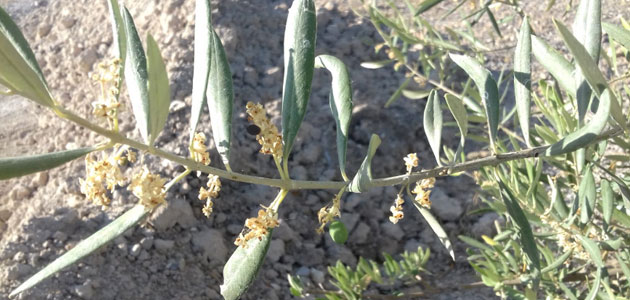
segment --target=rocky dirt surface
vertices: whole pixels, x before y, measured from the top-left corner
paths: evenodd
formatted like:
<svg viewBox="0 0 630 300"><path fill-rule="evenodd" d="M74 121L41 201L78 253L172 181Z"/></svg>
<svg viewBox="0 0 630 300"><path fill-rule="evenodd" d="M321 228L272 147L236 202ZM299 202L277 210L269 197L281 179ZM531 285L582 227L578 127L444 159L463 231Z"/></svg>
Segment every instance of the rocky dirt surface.
<svg viewBox="0 0 630 300"><path fill-rule="evenodd" d="M201 214L202 203L197 198L199 188L206 183L206 177L192 174L168 192L168 205L158 209L143 226L131 230L100 250L21 295L17 299L219 299L222 266L235 248L233 242L246 218L253 216L261 205L269 204L277 191L273 188L224 180L220 198L216 200L213 216L206 218ZM299 274L312 283L327 286L326 266L339 260L354 266L360 256L381 261L381 252L395 254L421 246L430 248L432 253L428 269L440 278L438 287L453 287L478 280L466 261L465 246L456 239L459 234L476 236L492 233L496 215L470 216L464 214L476 205L474 184L471 179L461 176L438 179L432 195L433 211L454 241L457 260L453 263L431 230L412 205L405 204L405 218L395 226L387 220L397 188L375 188L367 193L346 195L343 201L342 219L351 233L346 245L336 245L327 234L317 235L317 211L331 201L334 191L300 191L291 193L280 209L281 224L274 234L264 266L245 299L291 299L286 274ZM10 290L95 231L109 223L138 201L123 188L114 193L111 207L103 209L88 202L80 192L79 181L85 174L83 160L76 160L60 168L0 183L0 299L6 299ZM318 18L317 54L334 54L346 63L353 79L354 111L348 150L348 173L354 173L362 161L371 133L378 134L384 141L374 160L374 177L400 175L405 169L401 158L412 151L420 155L422 168L432 167L434 163L422 129L422 102L401 100L387 110L381 107L402 81L402 75L389 69L369 70L360 67L360 62L384 58L373 53L373 45L381 41L370 24L353 14L345 0L316 1ZM245 102L262 102L279 125L282 73L282 41L289 0L213 1L213 23L226 49L233 74L235 97L232 168L242 173L271 177L276 176L271 157L259 154L256 139L246 133ZM105 1L23 1L0 0L1 4L16 21L30 43L53 91L63 105L86 118L90 118L91 102L97 98L98 89L88 76L98 62L111 57L114 51ZM187 156L188 125L193 64L194 1L150 1L127 1L141 36L151 33L158 42L167 63L172 93L171 115L156 146L178 155ZM0 98L0 156L11 156L56 151L94 144L103 139L19 97ZM309 108L294 148L290 165L292 178L314 180L340 180L336 157L334 124L328 105L330 75L318 69L315 76ZM439 294L431 299L495 299L489 288ZM144 162L151 170L169 178L182 171L181 167L146 155ZM132 114L127 110L121 114L121 131L139 140ZM200 127L207 135L211 135L207 110ZM499 66L510 53L493 56L490 63ZM220 160L211 143L213 166L220 166ZM504 26L513 32L520 19ZM444 135L454 136L455 131L449 128ZM129 107L124 89L123 103ZM445 144L455 146L458 138Z"/></svg>

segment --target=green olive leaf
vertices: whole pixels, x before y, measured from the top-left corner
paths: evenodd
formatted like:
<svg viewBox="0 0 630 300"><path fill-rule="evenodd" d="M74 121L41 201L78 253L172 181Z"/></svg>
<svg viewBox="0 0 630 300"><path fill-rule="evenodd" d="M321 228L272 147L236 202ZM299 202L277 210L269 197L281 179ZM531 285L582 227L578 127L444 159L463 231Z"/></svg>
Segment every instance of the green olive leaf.
<svg viewBox="0 0 630 300"><path fill-rule="evenodd" d="M592 240L585 236L581 235L576 235L576 236L580 241L582 245L589 255L591 257L592 261L591 262L598 268L603 268L604 266L604 261L603 263L601 252L597 244Z"/></svg>
<svg viewBox="0 0 630 300"><path fill-rule="evenodd" d="M348 186L348 191L355 193L360 193L366 191L370 188L371 180L372 180L371 163L374 155L381 143L381 140L378 135L372 134L368 147L368 152L365 158L355 176Z"/></svg>
<svg viewBox="0 0 630 300"><path fill-rule="evenodd" d="M336 124L337 138L336 138L338 157L341 175L347 181L348 179L345 166L346 162L347 144L353 105L352 100L352 89L350 77L347 69L344 63L337 58L329 55L320 55L315 58L315 68L326 68L332 74L332 89L330 95L330 100L329 104Z"/></svg>
<svg viewBox="0 0 630 300"><path fill-rule="evenodd" d="M445 248L449 254L453 261L455 261L455 256L453 248L448 235L442 227L436 218L432 215L430 211L422 206L418 202L414 201L413 202L415 206L429 225L434 233L438 236L440 242Z"/></svg>
<svg viewBox="0 0 630 300"><path fill-rule="evenodd" d="M582 44L595 63L598 63L601 45L601 4L599 0L581 0L572 26L573 34L578 42ZM580 125L582 124L590 103L591 97L591 90L581 71L574 73L574 78L577 88L576 95L578 110L578 121ZM576 69L580 70L579 63Z"/></svg>
<svg viewBox="0 0 630 300"><path fill-rule="evenodd" d="M605 224L610 224L613 212L614 206L614 194L610 182L607 180L602 178L600 183L602 203L602 213Z"/></svg>
<svg viewBox="0 0 630 300"><path fill-rule="evenodd" d="M608 89L608 84L602 73L600 72L596 62L592 58L588 52L584 47L569 31L562 23L554 19L554 23L561 35L565 43L574 57L584 77L597 97L602 101L603 94L604 90ZM615 121L625 130L628 131L627 122L622 110L613 92L609 93L611 110L610 113ZM608 115L604 117L608 120Z"/></svg>
<svg viewBox="0 0 630 300"><path fill-rule="evenodd" d="M527 17L523 20L515 52L514 61L514 89L517 113L518 114L519 124L523 133L524 139L528 147L531 147L529 130L531 99L531 29Z"/></svg>
<svg viewBox="0 0 630 300"><path fill-rule="evenodd" d="M464 147L466 138L468 131L468 115L465 107L462 100L455 96L451 94L445 94L445 98L447 105L453 116L457 124L460 131L460 142L454 156L453 163L455 163L460 156L460 154Z"/></svg>
<svg viewBox="0 0 630 300"><path fill-rule="evenodd" d="M95 150L95 149L91 147L77 149L36 155L31 156L13 157L0 158L0 180L23 176L29 174L51 169L83 156Z"/></svg>
<svg viewBox="0 0 630 300"><path fill-rule="evenodd" d="M526 254L533 266L535 270L540 270L540 263L539 254L531 227L529 222L513 193L507 185L501 180L497 180L501 190L501 197L507 209L507 212L514 222L519 231L521 243Z"/></svg>
<svg viewBox="0 0 630 300"><path fill-rule="evenodd" d="M203 109L206 104L206 93L211 64L212 43L214 36L214 31L212 27L211 10L210 0L196 0L195 13L194 46L194 62L191 112L190 125L190 134L189 143L192 143Z"/></svg>
<svg viewBox="0 0 630 300"><path fill-rule="evenodd" d="M86 239L80 242L70 250L55 260L23 283L10 293L10 297L14 296L34 286L68 266L72 265L81 259L97 250L106 244L120 236L130 228L136 225L148 215L150 210L142 205L138 204L126 212L115 220Z"/></svg>
<svg viewBox="0 0 630 300"><path fill-rule="evenodd" d="M426 105L425 104L423 123L425 133L438 165L441 165L440 157L441 139L442 129L443 127L442 112L439 101L439 96L437 91L433 90L429 96Z"/></svg>
<svg viewBox="0 0 630 300"><path fill-rule="evenodd" d="M444 0L425 0L419 5L415 13L415 16L417 16L430 9L434 6L442 2Z"/></svg>
<svg viewBox="0 0 630 300"><path fill-rule="evenodd" d="M555 78L558 83L568 94L574 98L576 97L576 89L575 82L572 75L575 73L575 66L565 59L563 55L554 49L539 37L533 35L531 36L532 46L532 52L538 62Z"/></svg>
<svg viewBox="0 0 630 300"><path fill-rule="evenodd" d="M606 125L611 107L610 92L606 88L601 96L597 111L590 122L583 127L568 135L553 144L545 151L545 155L550 156L560 155L565 153L572 152L589 144L598 136Z"/></svg>
<svg viewBox="0 0 630 300"><path fill-rule="evenodd" d="M626 49L630 50L630 31L612 24L603 22L602 25L603 30L608 34L608 36L620 44Z"/></svg>
<svg viewBox="0 0 630 300"><path fill-rule="evenodd" d="M272 230L269 230L269 233L260 239L254 238L249 241L246 248L239 246L234 252L225 264L223 271L223 275L224 279L223 283L220 287L220 291L225 300L235 300L240 298L247 290L254 280L263 262L271 241Z"/></svg>
<svg viewBox="0 0 630 300"><path fill-rule="evenodd" d="M148 76L146 59L142 45L132 17L126 7L123 7L122 12L127 40L127 52L125 62L125 79L133 112L136 119L136 125L140 132L146 144L151 144L150 135L151 131L149 94L148 87Z"/></svg>
<svg viewBox="0 0 630 300"><path fill-rule="evenodd" d="M49 90L44 76L28 43L17 26L6 12L0 7L0 67L0 82L13 93L19 94L40 104L49 107L55 106L55 102Z"/></svg>
<svg viewBox="0 0 630 300"><path fill-rule="evenodd" d="M293 144L305 115L310 95L314 68L314 56L316 32L316 20L314 0L294 0L289 11L284 38L284 64L285 68L282 103L283 162L286 167Z"/></svg>
<svg viewBox="0 0 630 300"><path fill-rule="evenodd" d="M463 55L449 54L450 58L468 74L472 78L476 85L482 98L485 108L488 125L489 127L490 145L493 150L496 150L495 144L497 136L499 121L499 99L498 88L496 82L487 69L486 69L474 59Z"/></svg>
<svg viewBox="0 0 630 300"><path fill-rule="evenodd" d="M595 182L591 167L583 168L583 172L578 192L578 197L580 205L580 221L584 224L589 222L593 214L595 208L596 200L596 193Z"/></svg>
<svg viewBox="0 0 630 300"><path fill-rule="evenodd" d="M147 60L148 82L149 106L150 135L149 142L151 146L164 127L169 113L169 108L171 99L171 95L169 81L165 65L158 46L150 33L147 37Z"/></svg>
<svg viewBox="0 0 630 300"><path fill-rule="evenodd" d="M221 42L217 34L213 31L212 36L210 60L211 60L209 73L208 84L206 91L207 104L209 109L214 140L218 151L226 168L230 171L230 157L231 139L233 100L233 90L232 75L225 51Z"/></svg>

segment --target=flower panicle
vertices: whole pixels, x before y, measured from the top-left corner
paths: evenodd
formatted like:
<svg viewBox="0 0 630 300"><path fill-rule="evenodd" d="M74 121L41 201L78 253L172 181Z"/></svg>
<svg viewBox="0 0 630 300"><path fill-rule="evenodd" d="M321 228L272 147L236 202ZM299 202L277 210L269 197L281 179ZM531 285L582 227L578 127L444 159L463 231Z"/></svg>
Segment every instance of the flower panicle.
<svg viewBox="0 0 630 300"><path fill-rule="evenodd" d="M99 160L96 161L93 154L88 154L85 159L86 171L86 175L85 179L80 179L80 189L83 194L94 203L104 206L110 206L111 200L106 191L114 192L116 185L123 185L125 180L118 166L115 156L106 156Z"/></svg>
<svg viewBox="0 0 630 300"><path fill-rule="evenodd" d="M264 207L258 211L257 217L252 218L248 218L245 223L245 227L239 235L239 237L235 240L234 244L240 247L247 248L247 243L251 240L255 238L262 240L263 237L268 234L269 230L277 227L279 223L276 212L270 208L262 206Z"/></svg>
<svg viewBox="0 0 630 300"><path fill-rule="evenodd" d="M121 106L121 105L117 98L119 91L117 86L120 79L119 70L120 72L120 59L113 59L113 60L102 62L98 64L96 72L92 76L93 80L99 83L101 90L99 98L92 103L93 109L92 114L99 118L103 118L108 120L110 124L117 124L117 113Z"/></svg>
<svg viewBox="0 0 630 300"><path fill-rule="evenodd" d="M333 200L332 204L327 205L321 208L318 213L318 220L320 224L319 228L316 231L321 234L323 231L326 224L332 221L336 217L341 217L340 208L340 202L341 194L338 194Z"/></svg>
<svg viewBox="0 0 630 300"><path fill-rule="evenodd" d="M283 155L282 145L282 136L275 125L269 120L263 107L259 102L255 104L251 101L246 104L246 111L248 115L248 121L260 128L260 132L255 136L261 147L260 152L264 154L271 154L278 159L281 159Z"/></svg>
<svg viewBox="0 0 630 300"><path fill-rule="evenodd" d="M208 218L209 218L213 210L213 204L212 199L218 197L221 190L221 182L219 176L215 175L209 175L207 185L208 189L201 187L200 189L198 198L202 201L205 201L205 205L202 209L202 213Z"/></svg>
<svg viewBox="0 0 630 300"><path fill-rule="evenodd" d="M211 161L206 145L206 137L204 133L195 133L193 140L191 144L190 149L191 158L195 161L201 163L205 165L209 165Z"/></svg>
<svg viewBox="0 0 630 300"><path fill-rule="evenodd" d="M151 173L145 165L141 171L133 175L131 182L127 188L129 190L137 197L140 199L140 203L146 207L152 209L160 204L165 202L165 196L166 192L163 188L166 180L159 175Z"/></svg>
<svg viewBox="0 0 630 300"><path fill-rule="evenodd" d="M404 160L406 168L408 174L410 174L413 168L418 166L419 164L419 158L418 158L416 153L410 153L402 160Z"/></svg>
<svg viewBox="0 0 630 300"><path fill-rule="evenodd" d="M431 191L430 189L434 187L435 182L435 178L426 178L417 182L415 187L411 192L416 195L414 200L424 208L430 209L431 205L430 196Z"/></svg>
<svg viewBox="0 0 630 300"><path fill-rule="evenodd" d="M390 207L390 211L393 215L389 217L390 222L394 223L392 224L397 224L400 220L404 218L403 208L402 205L404 204L404 200L401 194L399 193L396 198L393 205Z"/></svg>

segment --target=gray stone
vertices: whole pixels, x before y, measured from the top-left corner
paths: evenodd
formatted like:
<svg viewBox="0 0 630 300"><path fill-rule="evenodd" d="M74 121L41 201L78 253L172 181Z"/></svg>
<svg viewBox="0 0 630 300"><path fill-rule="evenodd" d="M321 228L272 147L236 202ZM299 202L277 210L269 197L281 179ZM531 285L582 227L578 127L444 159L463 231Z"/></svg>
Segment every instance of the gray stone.
<svg viewBox="0 0 630 300"><path fill-rule="evenodd" d="M432 201L431 209L436 215L436 216L442 220L449 221L454 221L458 219L462 214L464 210L461 203L457 199L447 196L442 190L438 188L434 188L431 194L431 203Z"/></svg>
<svg viewBox="0 0 630 300"><path fill-rule="evenodd" d="M283 240L279 239L273 239L270 243L269 248L267 253L267 257L270 261L274 263L278 262L281 257L285 254L285 244Z"/></svg>
<svg viewBox="0 0 630 300"><path fill-rule="evenodd" d="M192 241L193 246L197 249L201 250L205 258L207 258L212 265L219 265L223 264L226 260L228 254L228 250L225 244L224 239L221 232L217 230L213 229L208 229L210 230L201 231L193 234Z"/></svg>
<svg viewBox="0 0 630 300"><path fill-rule="evenodd" d="M192 208L186 200L180 197L177 197L167 202L167 205L163 205L157 208L155 212L151 215L150 221L158 231L165 231L171 228L176 224L178 224L183 228L188 228L192 226L196 223L196 219L193 213Z"/></svg>
<svg viewBox="0 0 630 300"><path fill-rule="evenodd" d="M348 247L341 245L335 244L328 249L329 257L333 263L338 260L339 260L345 264L351 266L355 266L357 262L357 259L353 253Z"/></svg>
<svg viewBox="0 0 630 300"><path fill-rule="evenodd" d="M500 218L496 213L487 213L482 216L472 227L471 232L476 237L480 237L483 235L492 236L496 233L496 229L493 223Z"/></svg>
<svg viewBox="0 0 630 300"><path fill-rule="evenodd" d="M391 237L396 240L400 240L404 237L404 233L400 226L396 224L394 224L389 221L384 221L386 222L381 223L381 228L383 231L383 233L390 237Z"/></svg>
<svg viewBox="0 0 630 300"><path fill-rule="evenodd" d="M296 256L296 261L301 265L310 267L315 266L321 265L324 261L325 253L323 249L319 248L315 248L315 245L310 243L304 243L304 247L300 251L299 249L300 255Z"/></svg>
<svg viewBox="0 0 630 300"><path fill-rule="evenodd" d="M148 250L152 247L154 243L154 238L151 236L147 236L149 237L145 237L140 240L140 243L143 249Z"/></svg>
<svg viewBox="0 0 630 300"><path fill-rule="evenodd" d="M32 273L33 267L29 265L21 263L18 263L8 268L6 278L8 280L16 280L21 278L31 273Z"/></svg>
<svg viewBox="0 0 630 300"><path fill-rule="evenodd" d="M356 225L360 218L360 214L356 213L343 213L340 218L346 227L347 231L350 232L354 229Z"/></svg>
<svg viewBox="0 0 630 300"><path fill-rule="evenodd" d="M81 53L79 57L79 69L83 72L88 72L93 69L92 68L93 64L95 63L98 58L98 57L97 53L95 49L90 48Z"/></svg>
<svg viewBox="0 0 630 300"><path fill-rule="evenodd" d="M136 257L141 253L142 247L140 244L137 243L133 245L132 246L130 249L129 255L133 257Z"/></svg>
<svg viewBox="0 0 630 300"><path fill-rule="evenodd" d="M243 227L242 225L238 224L231 224L227 226L227 229L228 233L235 235L240 233L242 231Z"/></svg>
<svg viewBox="0 0 630 300"><path fill-rule="evenodd" d="M36 174L31 181L31 186L37 187L41 187L45 185L48 181L49 178L48 173L49 172L40 172Z"/></svg>
<svg viewBox="0 0 630 300"><path fill-rule="evenodd" d="M74 293L79 297L83 299L89 299L93 298L94 294L94 291L92 285L89 280L87 282L81 285L78 285L73 288Z"/></svg>
<svg viewBox="0 0 630 300"><path fill-rule="evenodd" d="M41 24L37 29L37 33L39 37L43 37L47 36L50 32L52 28L52 25L50 24Z"/></svg>
<svg viewBox="0 0 630 300"><path fill-rule="evenodd" d="M355 243L359 243L359 244L367 242L367 238L371 230L369 226L365 223L360 221L356 228L352 233L350 236L350 241Z"/></svg>
<svg viewBox="0 0 630 300"><path fill-rule="evenodd" d="M297 270L295 274L298 276L305 277L305 278L309 276L312 270L307 267L302 266Z"/></svg>
<svg viewBox="0 0 630 300"><path fill-rule="evenodd" d="M406 241L404 247L404 251L413 252L417 252L418 249L422 244L415 239L410 239Z"/></svg>
<svg viewBox="0 0 630 300"><path fill-rule="evenodd" d="M5 209L1 210L0 211L0 221L8 221L12 214L13 213L9 210Z"/></svg>
<svg viewBox="0 0 630 300"><path fill-rule="evenodd" d="M311 280L315 283L318 284L323 284L325 280L325 276L324 272L314 268L311 268L310 271Z"/></svg>
<svg viewBox="0 0 630 300"><path fill-rule="evenodd" d="M286 242L294 240L297 238L296 234L287 222L281 222L279 226L274 230L274 236L277 238L282 240Z"/></svg>
<svg viewBox="0 0 630 300"><path fill-rule="evenodd" d="M155 249L161 252L166 252L174 247L175 243L173 240L167 240L159 239L155 239L153 244L154 244Z"/></svg>
<svg viewBox="0 0 630 300"><path fill-rule="evenodd" d="M352 211L361 203L362 199L362 195L355 193L353 193L348 196L343 204L343 209L347 211Z"/></svg>

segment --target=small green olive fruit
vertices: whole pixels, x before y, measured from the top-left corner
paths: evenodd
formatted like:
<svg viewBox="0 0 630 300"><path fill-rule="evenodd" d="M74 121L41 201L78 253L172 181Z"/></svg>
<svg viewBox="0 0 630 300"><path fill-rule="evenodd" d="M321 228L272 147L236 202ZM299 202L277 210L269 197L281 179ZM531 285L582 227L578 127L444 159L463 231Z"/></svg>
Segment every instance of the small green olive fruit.
<svg viewBox="0 0 630 300"><path fill-rule="evenodd" d="M329 227L329 233L333 241L338 244L344 244L347 240L348 236L348 232L346 227L345 224L340 221L336 220L331 223Z"/></svg>

